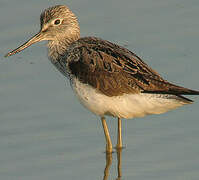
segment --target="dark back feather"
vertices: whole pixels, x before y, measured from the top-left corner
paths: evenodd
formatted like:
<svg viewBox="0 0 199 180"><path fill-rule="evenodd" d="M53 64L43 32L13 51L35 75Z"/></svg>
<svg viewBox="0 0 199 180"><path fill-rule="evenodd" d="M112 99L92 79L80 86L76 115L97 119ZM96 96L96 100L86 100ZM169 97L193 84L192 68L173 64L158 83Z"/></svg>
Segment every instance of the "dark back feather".
<svg viewBox="0 0 199 180"><path fill-rule="evenodd" d="M110 42L93 37L84 37L86 38L81 38L70 46L66 54L67 54L62 61L65 61L71 74L81 81L83 83L85 83L95 88L102 93L108 96L114 96L121 95L127 93L148 93L171 94L177 95L186 94L199 94L199 92L184 88L170 83L162 78L157 72L152 69L135 54L127 49Z"/></svg>

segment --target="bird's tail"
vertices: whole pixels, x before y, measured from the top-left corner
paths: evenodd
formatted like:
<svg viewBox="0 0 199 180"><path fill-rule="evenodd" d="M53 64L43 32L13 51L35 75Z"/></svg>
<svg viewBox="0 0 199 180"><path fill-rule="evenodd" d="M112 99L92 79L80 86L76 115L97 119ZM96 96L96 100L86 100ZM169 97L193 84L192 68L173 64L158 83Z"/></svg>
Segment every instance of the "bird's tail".
<svg viewBox="0 0 199 180"><path fill-rule="evenodd" d="M169 82L165 83L167 84L166 88L155 90L144 90L142 93L160 94L167 94L174 95L182 100L186 102L184 103L190 103L194 102L192 100L185 97L182 95L199 95L199 91L186 88L182 87L183 86L178 86L171 83L167 83Z"/></svg>

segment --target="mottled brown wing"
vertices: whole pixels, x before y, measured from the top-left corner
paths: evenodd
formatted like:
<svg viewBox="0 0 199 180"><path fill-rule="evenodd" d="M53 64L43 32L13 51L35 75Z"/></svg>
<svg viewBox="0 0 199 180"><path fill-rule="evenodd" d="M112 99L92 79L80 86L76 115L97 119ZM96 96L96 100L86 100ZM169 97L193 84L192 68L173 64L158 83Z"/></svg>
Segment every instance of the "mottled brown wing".
<svg viewBox="0 0 199 180"><path fill-rule="evenodd" d="M153 70L136 55L130 51L122 47L112 43L108 41L103 40L93 37L80 38L70 49L67 57L68 65L69 69L73 75L77 77L81 82L86 83L97 89L108 96L112 96L121 95L125 93L153 93L174 94L178 95L183 94L199 94L199 92L190 90L179 86L174 85L168 82L161 78L159 74Z"/></svg>

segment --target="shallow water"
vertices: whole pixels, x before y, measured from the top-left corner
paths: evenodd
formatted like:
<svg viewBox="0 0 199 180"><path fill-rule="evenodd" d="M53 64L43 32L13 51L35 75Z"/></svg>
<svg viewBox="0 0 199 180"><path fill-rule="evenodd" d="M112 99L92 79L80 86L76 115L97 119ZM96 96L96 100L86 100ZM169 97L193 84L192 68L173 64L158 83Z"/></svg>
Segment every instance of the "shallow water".
<svg viewBox="0 0 199 180"><path fill-rule="evenodd" d="M69 83L50 63L47 59L47 51L44 43L40 43L15 56L6 59L2 56L10 49L15 48L39 30L39 15L42 9L55 4L54 2L42 0L38 2L31 0L27 1L23 0L13 1L1 0L0 5L1 28L0 39L0 98L0 180L31 180L40 179L44 180L65 179L79 179L83 180L103 179L106 162L106 158L103 132L99 118L89 112L79 104L70 87ZM199 89L199 78L198 65L199 25L198 21L199 13L199 0L193 0L158 0L122 0L99 1L95 0L70 0L66 1L56 1L56 4L67 4L79 17L82 36L93 35L118 43L134 51L165 78L173 82L195 89ZM196 101L193 105L185 106L177 110L162 115L150 116L145 118L123 121L123 139L126 147L121 154L121 163L122 179L150 180L169 180L194 180L199 178L199 122L198 118L199 98L190 97ZM117 179L117 154L113 153L112 165L109 171L109 179ZM111 118L107 118L114 144L116 143L116 121Z"/></svg>

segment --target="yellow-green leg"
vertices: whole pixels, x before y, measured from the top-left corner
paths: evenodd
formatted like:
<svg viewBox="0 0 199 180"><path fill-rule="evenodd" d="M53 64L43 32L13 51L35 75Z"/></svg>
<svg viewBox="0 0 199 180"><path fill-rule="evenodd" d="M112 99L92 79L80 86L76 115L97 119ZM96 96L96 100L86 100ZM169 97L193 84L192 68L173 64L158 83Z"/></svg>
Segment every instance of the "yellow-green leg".
<svg viewBox="0 0 199 180"><path fill-rule="evenodd" d="M104 131L106 142L106 152L112 153L112 144L108 129L108 127L106 121L104 117L101 117L102 124Z"/></svg>
<svg viewBox="0 0 199 180"><path fill-rule="evenodd" d="M123 148L122 147L122 122L120 118L118 118L118 129L117 140L117 144L116 148L119 149Z"/></svg>

